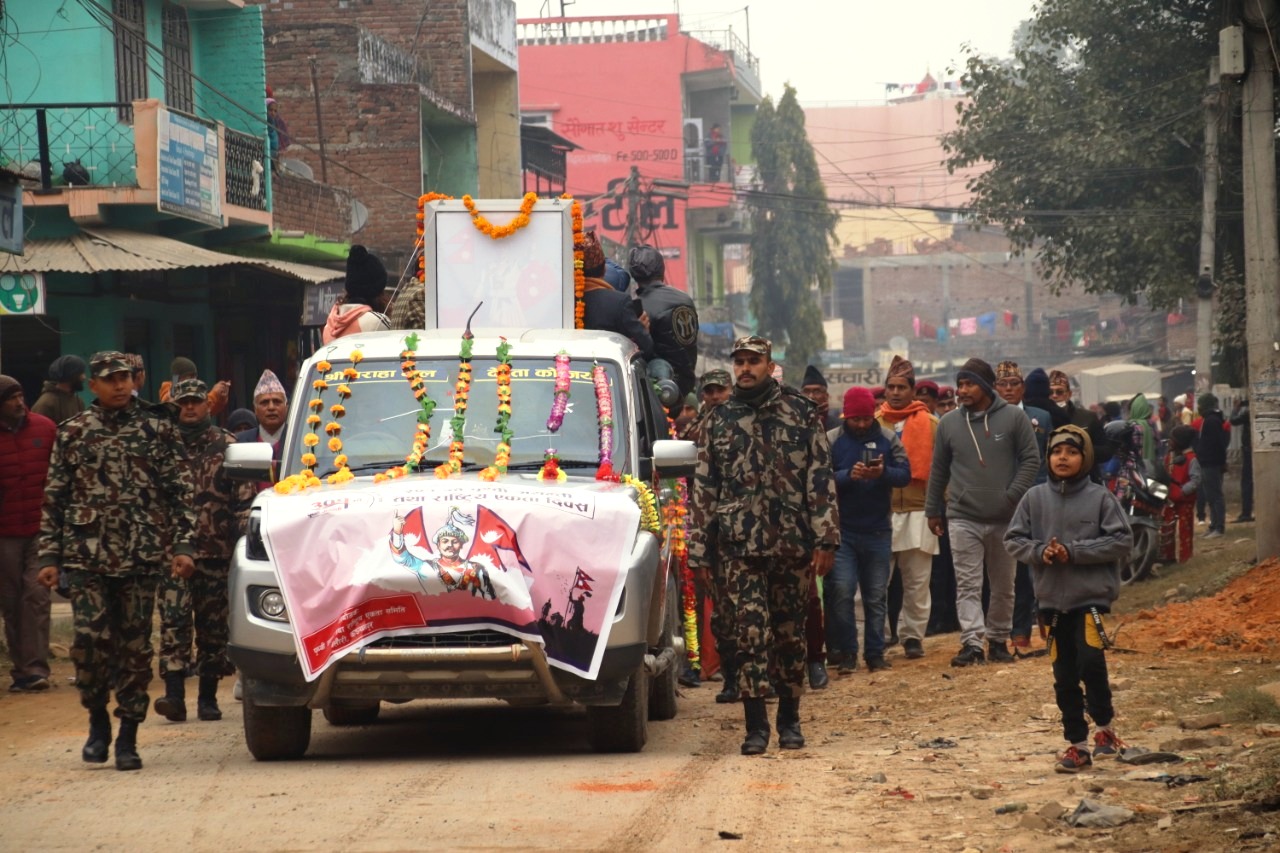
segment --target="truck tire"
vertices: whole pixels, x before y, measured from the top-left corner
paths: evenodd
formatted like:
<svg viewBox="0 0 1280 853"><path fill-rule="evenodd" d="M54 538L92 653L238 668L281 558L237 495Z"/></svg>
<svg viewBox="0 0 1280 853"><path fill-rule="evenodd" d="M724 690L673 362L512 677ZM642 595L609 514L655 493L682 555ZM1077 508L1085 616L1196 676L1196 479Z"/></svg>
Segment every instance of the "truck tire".
<svg viewBox="0 0 1280 853"><path fill-rule="evenodd" d="M620 704L616 706L587 706L588 741L596 752L640 752L647 741L648 699L648 686L649 678L642 663L631 675L626 691Z"/></svg>
<svg viewBox="0 0 1280 853"><path fill-rule="evenodd" d="M686 662L678 655L666 670L653 677L650 690L648 714L650 720L659 721L672 720L677 714L677 694L680 669ZM675 641L683 630L683 609L676 577L672 574L668 576L664 620L664 628L657 652L677 646Z"/></svg>
<svg viewBox="0 0 1280 853"><path fill-rule="evenodd" d="M312 713L309 707L277 707L257 705L250 691L246 691L243 700L243 716L246 744L253 757L259 761L290 760L301 758L306 752L311 735Z"/></svg>
<svg viewBox="0 0 1280 853"><path fill-rule="evenodd" d="M375 722L378 718L381 706L379 702L352 702L335 700L323 709L323 713L327 721L333 726L358 726L369 725Z"/></svg>

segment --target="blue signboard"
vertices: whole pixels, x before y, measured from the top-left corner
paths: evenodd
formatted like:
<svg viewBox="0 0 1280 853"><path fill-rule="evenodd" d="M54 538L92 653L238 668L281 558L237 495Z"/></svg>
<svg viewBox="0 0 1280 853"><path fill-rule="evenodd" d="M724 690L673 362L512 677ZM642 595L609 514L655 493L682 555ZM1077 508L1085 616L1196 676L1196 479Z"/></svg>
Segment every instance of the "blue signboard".
<svg viewBox="0 0 1280 853"><path fill-rule="evenodd" d="M221 209L222 188L219 143L216 129L184 115L160 108L157 118L158 142L158 207L160 211L220 227L224 225Z"/></svg>

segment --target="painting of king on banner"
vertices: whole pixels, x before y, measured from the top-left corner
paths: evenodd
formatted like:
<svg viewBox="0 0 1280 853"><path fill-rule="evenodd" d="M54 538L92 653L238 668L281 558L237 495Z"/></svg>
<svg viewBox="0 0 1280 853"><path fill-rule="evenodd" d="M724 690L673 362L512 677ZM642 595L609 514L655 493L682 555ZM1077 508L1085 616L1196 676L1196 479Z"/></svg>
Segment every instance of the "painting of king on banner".
<svg viewBox="0 0 1280 853"><path fill-rule="evenodd" d="M452 592L463 592L487 600L492 600L526 610L533 609L529 589L532 581L531 569L520 548L514 532L497 514L481 505L475 517L465 515L456 507L451 507L446 522L427 538L421 508L416 508L406 515L396 514L393 519L388 542L392 560L414 574L426 595L440 595ZM513 552L516 568L509 572L498 553L499 548ZM475 531L475 540L467 531L468 527Z"/></svg>

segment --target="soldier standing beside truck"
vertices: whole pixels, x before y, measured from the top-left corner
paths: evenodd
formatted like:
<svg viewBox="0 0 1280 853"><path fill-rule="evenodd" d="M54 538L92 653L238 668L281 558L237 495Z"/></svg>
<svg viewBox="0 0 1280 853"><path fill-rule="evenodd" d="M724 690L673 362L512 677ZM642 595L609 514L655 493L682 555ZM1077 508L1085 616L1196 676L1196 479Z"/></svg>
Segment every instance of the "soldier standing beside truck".
<svg viewBox="0 0 1280 853"><path fill-rule="evenodd" d="M151 637L158 576L166 553L173 553L169 568L173 574L188 578L193 572L193 483L181 440L168 413L139 402L133 395L132 368L123 352L107 351L94 354L89 363L90 388L97 398L89 409L65 422L57 434L50 466L37 549L40 582L51 588L57 584L59 568L68 574L75 631L72 654L81 703L90 713L90 732L82 751L83 761L104 764L113 735L107 705L111 689L115 690L120 728L114 744L117 770L137 770L143 765L136 749L137 728L147 715L154 652Z"/></svg>
<svg viewBox="0 0 1280 853"><path fill-rule="evenodd" d="M691 489L690 564L702 578L713 568L721 572L736 615L737 686L743 700L747 735L740 749L745 756L765 753L771 732L764 700L775 684L779 697L777 724L781 748L798 749L805 745L799 722L799 703L806 684L805 620L812 574L824 575L830 570L839 541L835 486L826 436L812 403L774 380L770 341L757 336L739 338L731 352L736 384L730 399L710 412ZM712 554L718 555L719 566L710 566Z"/></svg>

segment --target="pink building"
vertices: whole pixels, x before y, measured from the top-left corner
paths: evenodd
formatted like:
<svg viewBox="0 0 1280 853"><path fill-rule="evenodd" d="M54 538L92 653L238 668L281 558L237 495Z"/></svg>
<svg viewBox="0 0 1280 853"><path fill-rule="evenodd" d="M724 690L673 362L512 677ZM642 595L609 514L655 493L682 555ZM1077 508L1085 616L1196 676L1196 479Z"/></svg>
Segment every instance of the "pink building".
<svg viewBox="0 0 1280 853"><path fill-rule="evenodd" d="M586 202L587 228L595 228L621 261L627 246L647 242L660 248L667 259L667 282L693 292L701 307L722 304L724 294L723 245L747 241L734 184L750 175L750 128L761 94L756 61L731 32L682 33L677 14L606 17L520 19L518 26L521 114L525 124L543 125L580 147L566 155L567 192ZM712 129L716 128L723 142L714 142Z"/></svg>

